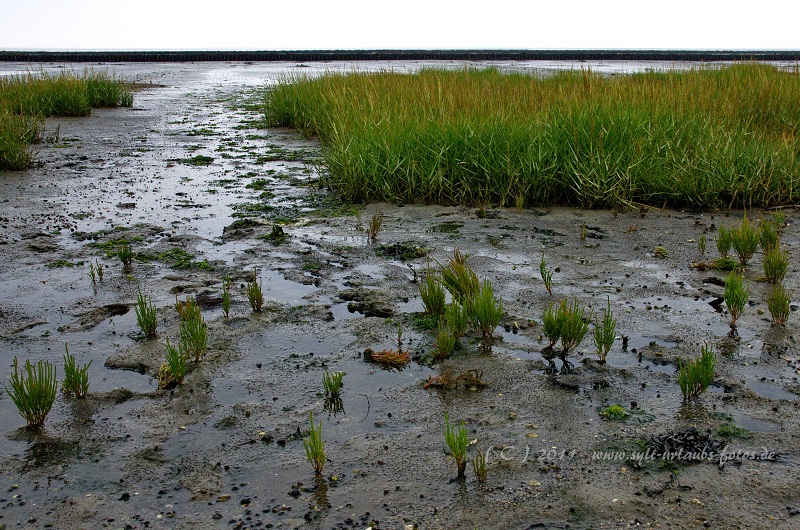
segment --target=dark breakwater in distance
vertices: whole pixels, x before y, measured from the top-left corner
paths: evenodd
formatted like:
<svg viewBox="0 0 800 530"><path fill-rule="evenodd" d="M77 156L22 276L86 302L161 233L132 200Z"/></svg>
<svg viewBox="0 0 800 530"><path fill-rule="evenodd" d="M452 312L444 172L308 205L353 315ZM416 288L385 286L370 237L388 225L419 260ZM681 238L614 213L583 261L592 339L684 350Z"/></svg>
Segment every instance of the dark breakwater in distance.
<svg viewBox="0 0 800 530"><path fill-rule="evenodd" d="M705 62L728 61L800 61L800 50L304 50L218 51L209 50L205 51L0 51L0 62L178 62L233 61L282 62L326 61L447 60L472 61L501 60L505 61L560 60L591 61L596 60L633 61L688 61Z"/></svg>

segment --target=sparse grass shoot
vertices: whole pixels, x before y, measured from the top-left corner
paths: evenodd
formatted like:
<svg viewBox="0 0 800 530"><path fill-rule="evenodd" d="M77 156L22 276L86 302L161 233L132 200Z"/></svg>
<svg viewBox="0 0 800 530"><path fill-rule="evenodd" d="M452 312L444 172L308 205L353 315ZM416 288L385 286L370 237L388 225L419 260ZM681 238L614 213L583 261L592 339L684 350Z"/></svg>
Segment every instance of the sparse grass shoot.
<svg viewBox="0 0 800 530"><path fill-rule="evenodd" d="M552 296L552 287L553 275L552 271L548 270L545 261L544 254L543 252L539 267L540 275L543 281L548 294Z"/></svg>
<svg viewBox="0 0 800 530"><path fill-rule="evenodd" d="M307 458L317 475L321 475L327 459L325 449L325 443L322 437L322 421L320 421L318 426L315 426L313 418L313 412L309 412L310 424L309 433L307 437L303 439L303 442Z"/></svg>

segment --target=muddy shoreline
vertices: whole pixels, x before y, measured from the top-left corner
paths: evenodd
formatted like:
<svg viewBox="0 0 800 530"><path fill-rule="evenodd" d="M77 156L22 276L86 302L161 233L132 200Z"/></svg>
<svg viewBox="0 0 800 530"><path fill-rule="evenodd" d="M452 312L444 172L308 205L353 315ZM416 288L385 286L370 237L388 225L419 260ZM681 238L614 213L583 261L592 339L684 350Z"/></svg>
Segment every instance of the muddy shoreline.
<svg viewBox="0 0 800 530"><path fill-rule="evenodd" d="M52 140L37 147L40 166L24 173L0 173L2 284L0 291L1 377L7 382L13 357L51 360L60 366L65 341L80 364L92 359L90 395L84 401L59 396L42 434L29 435L7 394L1 395L0 524L12 528L498 528L582 528L644 526L663 528L794 528L800 522L797 313L793 310L786 328L771 328L758 255L749 270L751 301L740 320L738 339L728 338L728 315L717 311L722 273L691 268L693 263L714 255L715 227L740 220L743 212L697 212L648 209L619 212L553 208L522 210L490 207L483 218L475 208L408 205L345 205L316 184L316 144L289 130L258 130L249 98L264 84L295 65L233 64L115 65L116 74L152 85L136 94L133 109L100 109L88 118L47 121ZM442 364L412 363L402 371L388 371L363 360L363 350L394 347L397 321L403 323L403 344L417 358L432 350L432 333L417 329L412 314L422 308L414 278L433 260L443 261L456 247L466 253L479 276L491 278L507 312L489 350L474 333L463 340L464 348ZM604 366L597 362L589 336L571 356L569 373L542 356L541 320L544 307L559 297L576 298L599 314L609 300L628 348L618 338ZM636 451L636 441L691 428L710 433L732 450L775 454L776 459L739 458L722 467L711 461L678 465L661 458L639 465L602 458L602 454ZM177 337L176 296L200 298L211 341L205 362L191 370L183 387L160 392L154 379L164 355L164 339ZM471 457L478 449L489 454L488 482L458 482L442 436L445 412L469 427ZM676 360L696 355L705 341L720 353L714 387L693 404L684 405L675 377ZM322 421L329 459L320 482L306 460L302 440L311 412ZM138 286L153 296L160 311L157 339L140 338L132 306ZM785 286L799 293L797 211L787 207L783 242L792 259ZM342 411L328 414L320 380L325 369L345 371ZM422 388L431 375L478 370L487 387ZM262 279L268 304L262 314L251 312L241 287L254 272ZM124 237L141 256L127 275L109 251ZM223 276L233 278L235 303L227 320L219 307ZM386 216L376 243L368 242L362 226L377 208ZM552 298L537 275L542 251L555 272ZM604 418L598 411L616 403L636 412L620 422ZM749 437L728 439L716 434L727 423L749 430ZM93 286L86 272L95 259L107 267L103 281ZM704 257L696 246L701 234L710 240ZM286 239L270 237L276 222L282 225ZM751 212L747 216L770 218L773 212Z"/></svg>

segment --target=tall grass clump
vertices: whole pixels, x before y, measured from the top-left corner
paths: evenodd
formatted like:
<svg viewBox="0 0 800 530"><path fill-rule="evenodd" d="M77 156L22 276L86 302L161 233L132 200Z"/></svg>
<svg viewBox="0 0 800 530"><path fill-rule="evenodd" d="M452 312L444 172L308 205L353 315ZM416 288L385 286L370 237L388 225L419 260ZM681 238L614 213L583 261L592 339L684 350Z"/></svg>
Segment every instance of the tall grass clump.
<svg viewBox="0 0 800 530"><path fill-rule="evenodd" d="M677 377L679 385L685 400L697 397L704 392L713 381L715 372L716 356L712 347L705 344L701 347L701 356L695 359L679 363L679 368Z"/></svg>
<svg viewBox="0 0 800 530"><path fill-rule="evenodd" d="M41 139L40 132L45 118L56 116L88 116L94 107L132 106L132 94L127 84L113 76L87 71L81 76L70 73L52 74L28 74L0 78L0 169L23 170L31 166L32 158L28 146Z"/></svg>
<svg viewBox="0 0 800 530"><path fill-rule="evenodd" d="M16 356L13 361L14 371L10 378L11 389L5 388L7 392L16 406L20 414L27 422L27 429L34 431L39 430L44 424L47 416L55 400L57 391L56 368L49 361L41 360L34 365L28 360L25 361L25 373L20 372Z"/></svg>
<svg viewBox="0 0 800 530"><path fill-rule="evenodd" d="M66 394L70 394L78 398L85 398L87 394L89 385L88 374L88 370L91 365L92 361L82 366L76 364L75 357L69 353L67 344L65 342L64 366L65 376L62 382L62 391Z"/></svg>
<svg viewBox="0 0 800 530"><path fill-rule="evenodd" d="M608 207L633 203L699 208L746 208L797 203L800 168L800 142L795 141L800 124L800 70L761 64L739 64L726 66L608 76L586 70L538 76L495 68L450 70L429 68L413 73L379 72L332 73L315 77L291 73L265 92L265 119L270 126L293 126L309 136L319 136L323 145L323 163L328 184L351 201L389 201L476 205L491 204L525 206L561 204L588 207Z"/></svg>

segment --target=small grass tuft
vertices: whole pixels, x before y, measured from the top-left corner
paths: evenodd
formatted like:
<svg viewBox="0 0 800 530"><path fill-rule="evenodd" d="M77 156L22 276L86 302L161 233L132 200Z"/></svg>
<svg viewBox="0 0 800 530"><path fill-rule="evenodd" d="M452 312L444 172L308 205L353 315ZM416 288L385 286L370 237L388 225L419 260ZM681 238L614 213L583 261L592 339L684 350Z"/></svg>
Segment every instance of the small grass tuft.
<svg viewBox="0 0 800 530"><path fill-rule="evenodd" d="M743 312L749 297L749 290L743 286L743 277L735 271L731 271L725 280L724 299L726 306L731 316L731 320L730 325L733 330L736 326L736 322Z"/></svg>
<svg viewBox="0 0 800 530"><path fill-rule="evenodd" d="M231 307L232 296L231 293L231 281L229 277L224 277L222 284L222 290L223 288L221 306L224 316L228 320Z"/></svg>
<svg viewBox="0 0 800 530"><path fill-rule="evenodd" d="M567 355L569 351L577 347L582 341L588 330L591 313L587 319L585 312L585 308L581 307L577 299L574 299L570 305L563 299L560 304L557 317L560 322L559 326L562 344L562 355Z"/></svg>
<svg viewBox="0 0 800 530"><path fill-rule="evenodd" d="M343 378L347 373L341 371L329 372L326 368L322 380L324 389L326 396L333 397L338 396L343 384Z"/></svg>
<svg viewBox="0 0 800 530"><path fill-rule="evenodd" d="M72 395L77 398L85 398L87 394L89 385L88 374L88 370L92 363L92 359L84 366L77 365L75 361L75 357L68 353L68 346L65 342L64 366L65 376L62 382L62 392Z"/></svg>
<svg viewBox="0 0 800 530"><path fill-rule="evenodd" d="M770 283L774 284L782 282L788 270L789 262L789 257L787 252L781 250L777 244L764 252L762 263L766 280Z"/></svg>
<svg viewBox="0 0 800 530"><path fill-rule="evenodd" d="M784 327L790 314L791 293L787 291L782 284L777 284L771 291L768 297L767 302L768 309L772 318L772 326L780 325Z"/></svg>
<svg viewBox="0 0 800 530"><path fill-rule="evenodd" d="M677 376L679 385L685 400L695 398L704 392L713 381L715 373L716 355L711 347L704 343L701 349L701 357L687 361L679 362L678 374Z"/></svg>
<svg viewBox="0 0 800 530"><path fill-rule="evenodd" d="M480 329L484 339L491 339L494 331L499 323L503 313L503 307L502 300L495 299L492 284L488 279L484 279L480 290L469 312L476 327Z"/></svg>
<svg viewBox="0 0 800 530"><path fill-rule="evenodd" d="M158 375L159 389L168 389L183 383L186 372L186 365L187 357L183 350L183 342L179 343L177 348L171 345L168 338L166 344L167 353L166 354L166 362L161 365Z"/></svg>
<svg viewBox="0 0 800 530"><path fill-rule="evenodd" d="M464 423L459 426L457 431L455 426L450 424L448 412L445 412L445 419L446 421L444 435L445 441L452 455L456 462L457 468L457 478L461 479L465 478L466 461L467 463L466 455L468 444L468 435L466 427Z"/></svg>
<svg viewBox="0 0 800 530"><path fill-rule="evenodd" d="M438 360L444 359L450 355L458 341L451 327L450 327L443 318L438 325L434 347L435 347L434 357Z"/></svg>
<svg viewBox="0 0 800 530"><path fill-rule="evenodd" d="M377 207L371 218L369 224L366 229L367 238L369 242L373 242L377 240L378 235L382 229L384 221L384 217L381 211Z"/></svg>
<svg viewBox="0 0 800 530"><path fill-rule="evenodd" d="M198 306L194 297L188 295L185 301L179 301L176 294L175 308L182 321L186 321L191 319L200 317L201 313L200 307Z"/></svg>
<svg viewBox="0 0 800 530"><path fill-rule="evenodd" d="M609 352L615 340L616 319L613 316L611 309L609 296L607 305L602 322L595 320L594 336L594 340L598 355L600 361L604 363Z"/></svg>
<svg viewBox="0 0 800 530"><path fill-rule="evenodd" d="M732 246L732 238L731 229L721 224L718 229L716 241L716 247L719 253L722 258L727 258Z"/></svg>
<svg viewBox="0 0 800 530"><path fill-rule="evenodd" d="M157 324L157 312L151 298L142 294L141 289L139 287L135 311L138 325L146 338L152 338L156 336Z"/></svg>
<svg viewBox="0 0 800 530"><path fill-rule="evenodd" d="M740 264L744 267L755 253L759 244L759 233L755 226L750 222L745 214L740 225L731 229L731 244L738 257Z"/></svg>
<svg viewBox="0 0 800 530"><path fill-rule="evenodd" d="M423 304L425 314L437 316L443 315L445 311L446 295L444 287L442 283L441 276L428 267L423 281L418 282L418 288Z"/></svg>
<svg viewBox="0 0 800 530"><path fill-rule="evenodd" d="M252 280L247 284L246 289L247 298L253 312L261 312L263 308L264 299L261 281L258 280L255 271Z"/></svg>
<svg viewBox="0 0 800 530"><path fill-rule="evenodd" d="M201 314L195 317L181 322L179 326L181 351L185 352L186 357L197 363L201 362L207 350L207 326Z"/></svg>
<svg viewBox="0 0 800 530"><path fill-rule="evenodd" d="M479 451L471 462L473 471L478 481L482 483L486 482L488 473L487 468L486 456L483 452Z"/></svg>
<svg viewBox="0 0 800 530"><path fill-rule="evenodd" d="M116 254L122 263L123 267L123 272L127 273L130 272L134 255L131 245L127 243L124 243L117 249Z"/></svg>

